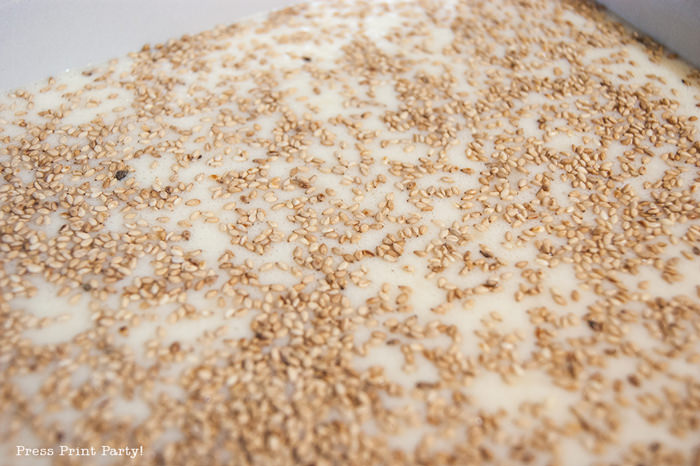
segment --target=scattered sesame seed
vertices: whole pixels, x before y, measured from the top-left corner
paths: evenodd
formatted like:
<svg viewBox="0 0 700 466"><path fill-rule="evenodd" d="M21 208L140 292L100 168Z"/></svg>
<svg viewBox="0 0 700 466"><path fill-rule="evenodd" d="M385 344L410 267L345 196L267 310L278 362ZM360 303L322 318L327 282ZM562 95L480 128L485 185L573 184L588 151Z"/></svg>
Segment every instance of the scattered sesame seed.
<svg viewBox="0 0 700 466"><path fill-rule="evenodd" d="M625 28L594 3L552 0L479 2L375 2L337 0L300 4L223 27L149 46L124 58L0 96L0 312L4 334L0 344L2 452L31 441L77 445L143 443L148 464L324 464L693 464L700 422L700 287L695 276L700 254L699 154L700 73L675 60L657 43Z"/></svg>

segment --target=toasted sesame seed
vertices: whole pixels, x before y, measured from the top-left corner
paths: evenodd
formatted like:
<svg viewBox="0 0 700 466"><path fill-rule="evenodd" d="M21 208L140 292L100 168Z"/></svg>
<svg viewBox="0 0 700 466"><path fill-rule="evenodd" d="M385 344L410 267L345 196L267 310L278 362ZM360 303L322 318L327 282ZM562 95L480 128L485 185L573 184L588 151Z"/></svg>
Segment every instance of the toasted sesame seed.
<svg viewBox="0 0 700 466"><path fill-rule="evenodd" d="M0 348L0 421L8 430L4 444L120 445L138 438L152 463L321 464L599 464L692 464L697 434L700 292L694 273L700 256L700 205L698 201L698 75L647 38L627 29L593 3L556 1L438 2L368 2L336 0L292 7L142 49L130 56L0 96L0 311L4 335Z"/></svg>

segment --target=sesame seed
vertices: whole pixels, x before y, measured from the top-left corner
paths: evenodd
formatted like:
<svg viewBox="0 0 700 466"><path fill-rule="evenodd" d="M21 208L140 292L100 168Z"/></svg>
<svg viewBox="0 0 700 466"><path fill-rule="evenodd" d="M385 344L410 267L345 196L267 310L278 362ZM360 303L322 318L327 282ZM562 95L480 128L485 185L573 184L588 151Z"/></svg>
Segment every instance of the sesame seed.
<svg viewBox="0 0 700 466"><path fill-rule="evenodd" d="M8 428L2 446L122 445L138 438L150 463L308 464L693 464L699 427L700 291L695 275L700 255L700 205L698 201L698 128L700 75L650 39L630 30L592 2L527 1L465 2L337 2L305 3L140 49L126 57L0 96L0 311L2 318L0 422Z"/></svg>

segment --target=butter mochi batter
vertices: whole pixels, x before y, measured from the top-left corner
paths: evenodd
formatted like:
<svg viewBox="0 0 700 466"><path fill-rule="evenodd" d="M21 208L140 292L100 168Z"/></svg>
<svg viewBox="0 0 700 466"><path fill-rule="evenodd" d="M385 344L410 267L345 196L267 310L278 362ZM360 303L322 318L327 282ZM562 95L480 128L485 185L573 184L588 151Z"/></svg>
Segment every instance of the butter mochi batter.
<svg viewBox="0 0 700 466"><path fill-rule="evenodd" d="M303 4L143 49L120 58L0 96L0 450L3 464L475 465L700 465L700 74L589 2L542 0L368 2L347 0ZM102 455L103 447L138 455ZM25 454L33 448L53 451L52 455ZM95 455L60 454L63 448Z"/></svg>

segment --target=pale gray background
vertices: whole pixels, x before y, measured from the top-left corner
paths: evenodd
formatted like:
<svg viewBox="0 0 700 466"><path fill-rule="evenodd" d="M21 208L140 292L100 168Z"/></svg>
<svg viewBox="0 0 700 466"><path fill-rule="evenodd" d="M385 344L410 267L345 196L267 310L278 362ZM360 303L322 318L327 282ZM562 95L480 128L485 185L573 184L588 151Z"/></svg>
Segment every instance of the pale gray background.
<svg viewBox="0 0 700 466"><path fill-rule="evenodd" d="M292 4L294 0L47 0L0 0L0 91L26 85L71 68L81 67L102 62L139 49L144 43L154 43L211 28L219 24L229 24L242 17Z"/></svg>
<svg viewBox="0 0 700 466"><path fill-rule="evenodd" d="M645 32L675 52L700 69L700 0L597 0L601 3L639 29Z"/></svg>

